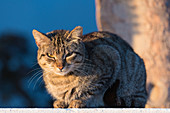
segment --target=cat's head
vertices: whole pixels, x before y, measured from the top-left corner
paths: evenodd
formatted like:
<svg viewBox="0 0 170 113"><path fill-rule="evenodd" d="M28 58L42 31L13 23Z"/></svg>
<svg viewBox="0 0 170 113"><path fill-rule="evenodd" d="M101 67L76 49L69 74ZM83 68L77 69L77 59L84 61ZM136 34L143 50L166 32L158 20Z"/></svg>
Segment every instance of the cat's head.
<svg viewBox="0 0 170 113"><path fill-rule="evenodd" d="M35 39L36 43L38 47L38 54L37 56L38 62L42 69L47 72L51 72L62 76L67 74L72 71L73 71L80 66L81 66L84 61L85 57L85 48L81 38L82 34L82 27L78 26L77 27L72 30L73 31L61 30L57 30L44 34L36 30L33 30L33 35Z"/></svg>

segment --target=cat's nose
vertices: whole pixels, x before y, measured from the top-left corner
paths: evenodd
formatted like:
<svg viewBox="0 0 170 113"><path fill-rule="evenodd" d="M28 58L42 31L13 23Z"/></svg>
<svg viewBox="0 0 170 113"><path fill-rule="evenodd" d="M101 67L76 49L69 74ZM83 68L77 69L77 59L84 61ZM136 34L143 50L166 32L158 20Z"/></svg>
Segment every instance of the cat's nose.
<svg viewBox="0 0 170 113"><path fill-rule="evenodd" d="M63 66L58 67L61 71L63 68Z"/></svg>
<svg viewBox="0 0 170 113"><path fill-rule="evenodd" d="M60 69L61 72L64 67L62 63L59 63L56 65L58 69Z"/></svg>

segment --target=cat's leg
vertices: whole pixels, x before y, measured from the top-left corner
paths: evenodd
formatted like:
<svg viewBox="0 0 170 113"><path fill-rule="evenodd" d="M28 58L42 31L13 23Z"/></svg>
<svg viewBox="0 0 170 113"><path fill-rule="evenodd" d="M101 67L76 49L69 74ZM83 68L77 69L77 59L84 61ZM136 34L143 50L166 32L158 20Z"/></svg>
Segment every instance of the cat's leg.
<svg viewBox="0 0 170 113"><path fill-rule="evenodd" d="M132 105L130 106L137 108L144 108L147 101L147 92L145 88L142 88L144 89L137 92L139 93L136 93L133 97L132 101Z"/></svg>
<svg viewBox="0 0 170 113"><path fill-rule="evenodd" d="M53 106L55 108L67 108L67 106L64 101L59 100L55 100L57 101L54 101Z"/></svg>
<svg viewBox="0 0 170 113"><path fill-rule="evenodd" d="M125 103L125 107L141 108L145 107L146 102L147 100L146 83L146 73L144 64L142 59L133 52L131 51L127 51L126 63L125 63L127 67L126 72L129 73L125 76L122 76L121 80L122 82L122 84L118 91L118 96L120 96L123 100Z"/></svg>
<svg viewBox="0 0 170 113"><path fill-rule="evenodd" d="M71 103L70 103L68 108L92 108L96 107L94 108L99 107L104 107L105 103L104 105L103 98L104 94L102 93L105 91L100 91L102 90L94 92L93 91L94 94L90 96L89 95L80 97L81 98L71 101ZM88 92L83 92L84 94Z"/></svg>
<svg viewBox="0 0 170 113"><path fill-rule="evenodd" d="M72 102L70 103L68 108L85 108L86 106L86 105L85 101L81 100L72 100L74 101L70 101Z"/></svg>
<svg viewBox="0 0 170 113"><path fill-rule="evenodd" d="M138 90L136 93L134 101L134 105L135 107L139 107L142 108L140 107L144 108L147 101L148 95L147 96L146 85L146 74L145 67L143 61L143 60L140 61L142 62L141 65L140 64L139 69L141 69L138 74L140 77L140 78L136 80L137 82L138 80L139 84L137 88Z"/></svg>
<svg viewBox="0 0 170 113"><path fill-rule="evenodd" d="M109 92L111 96L107 97L106 94L103 99L104 99L104 102L105 106L112 106L118 105L116 104L120 102L117 102L116 99L117 88L119 87L119 81L116 82L117 77L119 73L121 66L121 58L118 50L112 47L113 46L105 45L98 45L100 46L96 46L93 52L92 58L96 65L101 67L99 67L101 70L101 75L99 79L100 83L103 83L103 85L106 85L110 87L106 87L106 90L110 89L110 92ZM112 86L112 92L110 88L113 84L115 85L114 88ZM108 92L107 93L108 95Z"/></svg>
<svg viewBox="0 0 170 113"><path fill-rule="evenodd" d="M146 100L147 99L141 98L136 98L132 100L132 104L131 107L134 108L145 108Z"/></svg>
<svg viewBox="0 0 170 113"><path fill-rule="evenodd" d="M133 82L136 82L136 88L134 89L137 89L135 93L133 95L132 103L132 107L139 108L144 108L147 101L147 97L146 84L146 74L145 67L142 59L140 64L142 65L139 65L138 70L136 74L136 80Z"/></svg>

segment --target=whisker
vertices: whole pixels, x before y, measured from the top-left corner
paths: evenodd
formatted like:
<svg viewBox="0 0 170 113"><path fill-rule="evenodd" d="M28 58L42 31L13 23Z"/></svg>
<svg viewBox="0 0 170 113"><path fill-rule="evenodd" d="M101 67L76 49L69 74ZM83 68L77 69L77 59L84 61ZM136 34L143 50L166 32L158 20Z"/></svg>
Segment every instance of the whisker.
<svg viewBox="0 0 170 113"><path fill-rule="evenodd" d="M42 72L42 70L40 70L38 71L32 75L32 77L27 81L29 82L33 77L37 76L37 74Z"/></svg>
<svg viewBox="0 0 170 113"><path fill-rule="evenodd" d="M29 87L35 78L40 74L42 74L42 70L41 70L37 72L28 80L28 89Z"/></svg>
<svg viewBox="0 0 170 113"><path fill-rule="evenodd" d="M88 73L80 69L77 69L75 70L85 75L90 75Z"/></svg>
<svg viewBox="0 0 170 113"><path fill-rule="evenodd" d="M42 68L37 68L32 70L25 75L27 75L34 71L41 69Z"/></svg>
<svg viewBox="0 0 170 113"><path fill-rule="evenodd" d="M83 59L90 62L92 62L92 60L85 58Z"/></svg>
<svg viewBox="0 0 170 113"><path fill-rule="evenodd" d="M38 78L35 83L33 89L34 90L37 83L40 79L41 78L44 76L42 75L39 77Z"/></svg>
<svg viewBox="0 0 170 113"><path fill-rule="evenodd" d="M86 64L87 65L91 65L95 66L95 65L91 63L84 62L82 63L76 63L79 65Z"/></svg>
<svg viewBox="0 0 170 113"><path fill-rule="evenodd" d="M42 79L38 86L39 87L44 83Z"/></svg>
<svg viewBox="0 0 170 113"><path fill-rule="evenodd" d="M36 85L40 79L44 76L46 76L46 73L51 71L46 71L48 72L44 72L43 75L42 75L37 79L35 85L34 83L33 91L35 89ZM44 79L42 79L38 86L38 87L42 86L40 85L44 83L43 80Z"/></svg>
<svg viewBox="0 0 170 113"><path fill-rule="evenodd" d="M32 68L37 65L38 65L38 62L34 63L32 67L30 68Z"/></svg>
<svg viewBox="0 0 170 113"><path fill-rule="evenodd" d="M86 68L91 67L95 67L95 65L87 64L82 64L84 65L80 64L73 64L76 66L88 67Z"/></svg>
<svg viewBox="0 0 170 113"><path fill-rule="evenodd" d="M85 66L89 66L94 67L96 65L84 63Z"/></svg>

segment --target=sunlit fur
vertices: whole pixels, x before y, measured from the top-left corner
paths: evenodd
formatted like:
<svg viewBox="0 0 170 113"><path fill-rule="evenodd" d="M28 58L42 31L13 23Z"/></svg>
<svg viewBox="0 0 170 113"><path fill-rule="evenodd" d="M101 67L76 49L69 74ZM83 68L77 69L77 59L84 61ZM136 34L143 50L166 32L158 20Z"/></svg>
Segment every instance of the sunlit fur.
<svg viewBox="0 0 170 113"><path fill-rule="evenodd" d="M71 31L63 30L57 30L44 34L38 31L33 30L33 34L38 48L38 62L43 70L43 79L45 83L46 87L48 91L52 96L55 100L54 104L53 104L55 108L71 108L94 107L144 107L147 99L146 86L146 75L145 66L143 61L123 39L116 35L108 32L93 32L82 36L82 27L79 26Z"/></svg>
<svg viewBox="0 0 170 113"><path fill-rule="evenodd" d="M51 40L50 42L44 45L40 48L39 47L38 54L38 61L40 65L43 69L44 70L52 72L50 73L55 73L55 74L63 76L68 74L69 72L73 71L79 67L83 63L85 55L84 45L79 38L74 38L71 37L67 38L67 35L63 35L67 33L67 31L65 30L57 30L49 33L47 33L47 35ZM64 63L64 66L62 70L61 70L55 65L59 62ZM48 53L52 54L54 57L55 58L50 58L48 55Z"/></svg>

